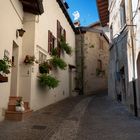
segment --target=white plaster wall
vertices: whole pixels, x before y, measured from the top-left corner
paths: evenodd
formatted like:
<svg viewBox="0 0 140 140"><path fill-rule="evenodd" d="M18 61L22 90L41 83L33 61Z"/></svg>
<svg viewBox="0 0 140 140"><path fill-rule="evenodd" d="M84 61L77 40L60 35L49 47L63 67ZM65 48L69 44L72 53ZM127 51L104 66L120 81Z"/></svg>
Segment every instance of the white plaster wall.
<svg viewBox="0 0 140 140"><path fill-rule="evenodd" d="M23 52L24 55L30 51L30 55L34 54L38 60L39 55L39 51L43 51L47 56L47 58L51 58L50 57L47 51L48 51L48 30L50 30L56 38L57 32L57 19L60 21L61 25L66 31L66 39L68 43L72 46L73 52L72 56L65 55L61 57L69 64L75 65L75 35L65 16L59 6L56 0L44 0L43 3L45 12L40 16L36 16L33 20L31 15L27 14L25 16L24 23L24 27L27 31L24 37L24 45L23 45L25 48ZM52 74L57 77L58 80L60 80L59 86L55 89L47 90L49 89L43 90L39 89L38 86L37 75L38 77L38 64L34 64L30 70L30 75L27 77L22 78L22 86L23 84L22 91L21 96L22 94L25 99L30 101L31 108L35 110L39 109L45 106L63 99L69 96L69 71L67 66L67 69L63 71L61 70L56 71L52 71ZM24 67L25 70L26 68L25 73L29 69ZM25 85L28 85L27 88Z"/></svg>
<svg viewBox="0 0 140 140"><path fill-rule="evenodd" d="M0 32L1 30L0 37L0 59L2 59L4 54L4 51L5 49L9 51L10 55L10 59L12 55L12 51L13 39L19 46L19 50L21 50L22 44L22 39L20 38L16 38L16 30L20 28L22 28L22 18L23 16L22 7L21 3L17 0L11 0L13 1L8 0L4 0L4 1L1 0L0 3ZM7 109L8 101L10 94L10 80L11 76L9 73L8 78L9 76L8 81L7 83L0 83L0 120L3 120L4 116L5 109ZM13 7L14 5L16 8L16 9ZM13 2L13 6L12 4L11 2ZM21 55L21 53L18 54Z"/></svg>
<svg viewBox="0 0 140 140"><path fill-rule="evenodd" d="M24 13L24 19L23 24L24 22L24 28L26 32L25 33L23 37L23 42L22 53L21 68L22 68L20 72L20 93L19 91L20 96L22 96L24 100L30 102L31 90L31 82L32 70L33 66L31 65L25 65L23 62L27 54L28 55L33 56L34 54L35 37L35 24L36 20L35 19L35 15L27 13Z"/></svg>

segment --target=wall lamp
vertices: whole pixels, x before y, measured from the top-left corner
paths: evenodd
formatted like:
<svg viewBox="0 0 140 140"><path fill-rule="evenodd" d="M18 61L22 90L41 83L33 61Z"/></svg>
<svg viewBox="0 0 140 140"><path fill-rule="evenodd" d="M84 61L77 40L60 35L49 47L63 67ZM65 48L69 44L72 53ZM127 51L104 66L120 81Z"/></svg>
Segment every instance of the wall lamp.
<svg viewBox="0 0 140 140"><path fill-rule="evenodd" d="M19 37L23 37L23 36L26 31L21 28L22 29L17 29L16 32L16 37L21 36Z"/></svg>

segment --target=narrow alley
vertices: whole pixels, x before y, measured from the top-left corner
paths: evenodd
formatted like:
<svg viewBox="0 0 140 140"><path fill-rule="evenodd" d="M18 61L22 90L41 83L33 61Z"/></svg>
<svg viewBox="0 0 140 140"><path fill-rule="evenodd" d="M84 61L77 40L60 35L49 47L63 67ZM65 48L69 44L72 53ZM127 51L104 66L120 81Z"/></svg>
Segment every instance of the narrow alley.
<svg viewBox="0 0 140 140"><path fill-rule="evenodd" d="M51 105L33 113L31 117L21 122L4 121L0 123L0 140L139 140L140 136L140 122L139 118L135 118L133 115L128 112L124 106L117 102L112 101L106 94L97 94L99 95L87 96L81 96L68 98L55 104Z"/></svg>

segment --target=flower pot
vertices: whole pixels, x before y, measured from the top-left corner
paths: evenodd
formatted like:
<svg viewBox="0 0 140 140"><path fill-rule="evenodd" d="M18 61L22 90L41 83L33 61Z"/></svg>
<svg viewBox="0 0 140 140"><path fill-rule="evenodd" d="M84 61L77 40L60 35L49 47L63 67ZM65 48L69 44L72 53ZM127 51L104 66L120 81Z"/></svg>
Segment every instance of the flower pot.
<svg viewBox="0 0 140 140"><path fill-rule="evenodd" d="M8 77L4 76L0 74L0 83L4 82L8 82Z"/></svg>
<svg viewBox="0 0 140 140"><path fill-rule="evenodd" d="M16 110L17 112L21 112L21 106L16 106Z"/></svg>
<svg viewBox="0 0 140 140"><path fill-rule="evenodd" d="M25 110L26 109L22 106L16 106L16 111L19 112L24 112Z"/></svg>

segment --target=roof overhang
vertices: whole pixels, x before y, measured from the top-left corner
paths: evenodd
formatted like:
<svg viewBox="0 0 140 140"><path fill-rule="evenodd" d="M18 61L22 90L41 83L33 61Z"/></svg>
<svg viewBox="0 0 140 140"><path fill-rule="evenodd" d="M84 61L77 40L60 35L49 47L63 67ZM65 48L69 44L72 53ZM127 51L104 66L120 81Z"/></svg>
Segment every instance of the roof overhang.
<svg viewBox="0 0 140 140"><path fill-rule="evenodd" d="M97 0L97 4L99 15L99 19L100 17L101 24L103 27L106 26L109 21L109 17L108 4L108 0Z"/></svg>
<svg viewBox="0 0 140 140"><path fill-rule="evenodd" d="M44 0L20 0L23 6L23 11L37 15L42 15L40 14L44 13L43 3L41 2Z"/></svg>

